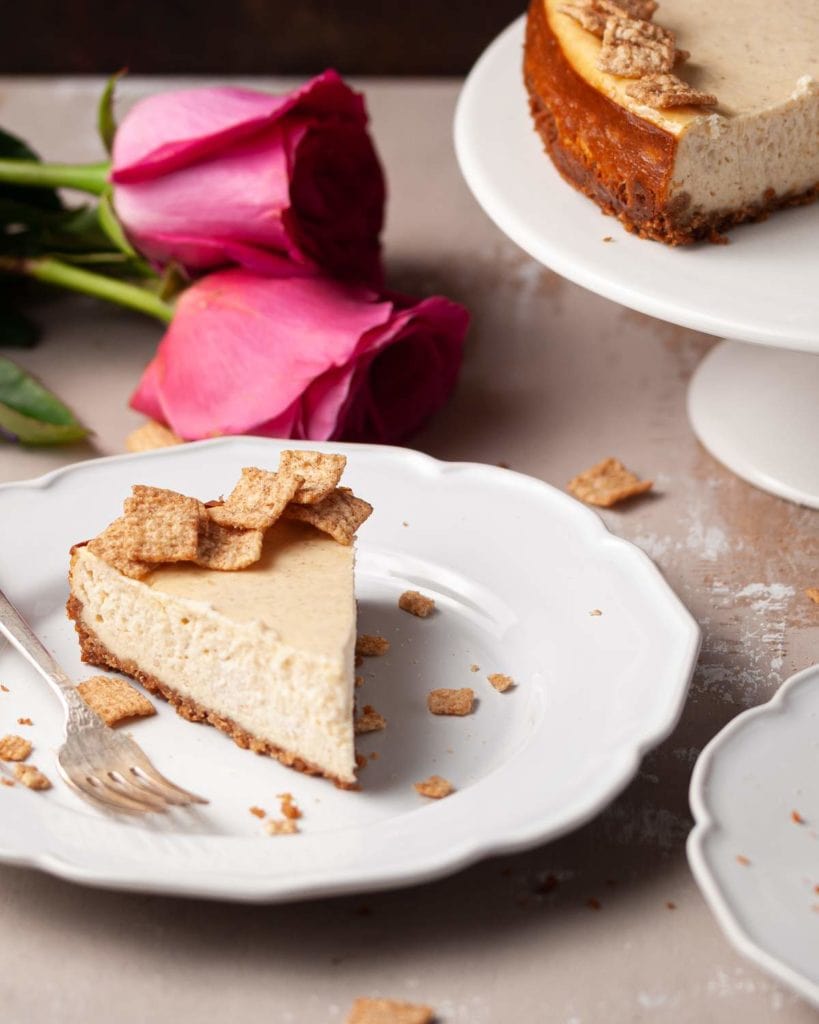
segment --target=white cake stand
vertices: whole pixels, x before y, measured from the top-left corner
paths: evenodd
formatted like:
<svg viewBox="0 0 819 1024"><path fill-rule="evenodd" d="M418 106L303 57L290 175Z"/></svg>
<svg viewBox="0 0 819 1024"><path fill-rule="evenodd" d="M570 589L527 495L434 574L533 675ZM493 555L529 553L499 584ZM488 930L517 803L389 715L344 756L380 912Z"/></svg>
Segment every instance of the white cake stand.
<svg viewBox="0 0 819 1024"><path fill-rule="evenodd" d="M455 117L455 147L463 175L481 206L502 231L533 257L566 278L616 302L661 319L728 339L711 351L695 373L689 392L689 414L695 433L713 455L752 484L800 504L819 509L819 204L778 213L766 222L734 229L729 246L703 244L675 249L630 236L614 218L602 217L596 205L566 184L552 166L531 123L521 69L524 20L520 19L507 28L489 47L471 71L460 96Z"/></svg>

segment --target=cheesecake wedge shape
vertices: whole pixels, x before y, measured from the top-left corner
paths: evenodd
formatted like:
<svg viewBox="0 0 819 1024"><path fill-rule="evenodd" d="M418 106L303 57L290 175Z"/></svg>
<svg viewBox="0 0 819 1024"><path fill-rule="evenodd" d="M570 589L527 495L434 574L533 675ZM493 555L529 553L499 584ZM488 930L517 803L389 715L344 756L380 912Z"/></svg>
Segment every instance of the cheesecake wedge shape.
<svg viewBox="0 0 819 1024"><path fill-rule="evenodd" d="M634 80L609 73L598 66L602 41L565 11L570 0L530 0L523 71L535 125L552 160L564 178L639 235L672 244L684 244L704 238L720 241L725 230L744 221L763 219L777 208L811 202L819 196L819 3L793 0L662 0L652 21L673 33L678 47L691 55L672 70L687 85L717 98L715 107L654 107L628 94Z"/></svg>
<svg viewBox="0 0 819 1024"><path fill-rule="evenodd" d="M280 519L266 533L260 561L234 573L183 563L161 565L140 580L128 577L81 544L71 551L69 612L79 636L83 661L131 675L149 690L167 699L185 718L209 723L229 734L240 746L270 755L299 770L328 777L344 788L355 784L353 708L356 611L354 592L354 545L342 545L309 525Z"/></svg>

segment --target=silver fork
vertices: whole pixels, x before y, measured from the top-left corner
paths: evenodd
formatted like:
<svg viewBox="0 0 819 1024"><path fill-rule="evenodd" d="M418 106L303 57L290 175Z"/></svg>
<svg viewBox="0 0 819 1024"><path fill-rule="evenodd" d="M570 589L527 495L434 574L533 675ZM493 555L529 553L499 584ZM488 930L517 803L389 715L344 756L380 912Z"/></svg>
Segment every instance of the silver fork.
<svg viewBox="0 0 819 1024"><path fill-rule="evenodd" d="M66 711L66 741L57 753L59 771L66 783L96 807L111 811L138 814L149 812L167 812L170 808L208 803L205 799L175 785L158 772L142 750L132 739L111 729L82 700L73 684L16 608L0 590L0 630L46 680L59 697Z"/></svg>

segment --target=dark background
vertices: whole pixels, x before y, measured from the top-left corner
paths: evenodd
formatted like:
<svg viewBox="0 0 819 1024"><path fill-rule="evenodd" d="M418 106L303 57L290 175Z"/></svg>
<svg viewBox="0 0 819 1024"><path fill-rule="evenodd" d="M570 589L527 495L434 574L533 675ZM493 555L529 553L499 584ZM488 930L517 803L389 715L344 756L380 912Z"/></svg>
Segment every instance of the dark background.
<svg viewBox="0 0 819 1024"><path fill-rule="evenodd" d="M465 73L489 41L525 8L525 0L362 0L344 3L339 0L137 0L0 0L0 73L109 73L126 65L133 74L227 73L245 75L311 74L332 65L344 74L401 75L459 75Z"/></svg>

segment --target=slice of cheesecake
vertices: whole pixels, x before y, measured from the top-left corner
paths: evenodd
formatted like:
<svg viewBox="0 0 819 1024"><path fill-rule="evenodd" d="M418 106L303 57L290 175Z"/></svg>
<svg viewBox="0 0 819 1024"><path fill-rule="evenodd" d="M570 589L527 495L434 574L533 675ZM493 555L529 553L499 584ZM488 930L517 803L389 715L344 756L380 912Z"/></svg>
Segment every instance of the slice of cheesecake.
<svg viewBox="0 0 819 1024"><path fill-rule="evenodd" d="M555 166L566 179L639 235L677 245L705 238L723 242L721 232L742 221L761 219L776 208L808 202L819 197L819 4L814 0L723 0L592 0L531 0L527 22L524 75L535 125Z"/></svg>
<svg viewBox="0 0 819 1024"><path fill-rule="evenodd" d="M212 724L230 735L240 746L278 758L282 763L311 774L322 774L345 788L355 784L354 711L354 656L356 624L353 533L341 534L342 543L326 530L338 527L338 504L360 503L352 522L360 521L370 507L342 491L302 492L301 497L318 498L310 504L287 503L273 523L265 526L257 557L241 568L225 570L194 562L204 549L212 551L213 519L241 551L260 529L225 525L236 520L263 522L241 484L226 502L200 509L199 554L173 561L163 537L162 563L141 561L154 550L146 541L152 530L139 528L126 501L126 530L120 519L97 540L72 549L68 609L79 636L83 660L128 674L172 704L183 717ZM113 557L110 544L98 543L113 532L133 538ZM157 520L156 507L138 506L142 524ZM266 471L244 470L243 481ZM174 520L180 532L181 511Z"/></svg>

